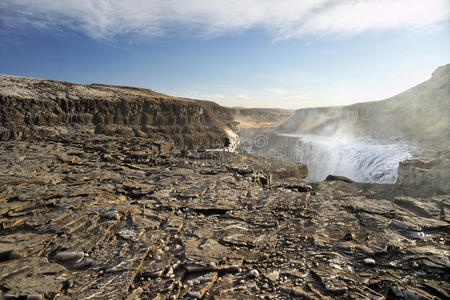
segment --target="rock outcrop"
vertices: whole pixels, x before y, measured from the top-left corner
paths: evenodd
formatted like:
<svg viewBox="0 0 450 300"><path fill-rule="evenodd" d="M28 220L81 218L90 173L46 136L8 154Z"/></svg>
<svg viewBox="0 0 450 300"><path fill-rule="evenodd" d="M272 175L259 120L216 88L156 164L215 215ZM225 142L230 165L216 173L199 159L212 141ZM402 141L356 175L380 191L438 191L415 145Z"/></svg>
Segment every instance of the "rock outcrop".
<svg viewBox="0 0 450 300"><path fill-rule="evenodd" d="M89 85L74 84L66 82L0 75L0 140L18 139L42 137L51 135L94 134L99 133L110 135L149 137L156 139L172 140L177 146L196 147L223 147L226 140L230 139L229 131L234 132L236 128L236 123L228 109L211 102L172 97L145 89L95 84Z"/></svg>
<svg viewBox="0 0 450 300"><path fill-rule="evenodd" d="M402 186L405 188L405 192L415 196L426 196L444 194L450 194L450 151L442 152L437 158L422 158L403 161L399 163L397 184Z"/></svg>

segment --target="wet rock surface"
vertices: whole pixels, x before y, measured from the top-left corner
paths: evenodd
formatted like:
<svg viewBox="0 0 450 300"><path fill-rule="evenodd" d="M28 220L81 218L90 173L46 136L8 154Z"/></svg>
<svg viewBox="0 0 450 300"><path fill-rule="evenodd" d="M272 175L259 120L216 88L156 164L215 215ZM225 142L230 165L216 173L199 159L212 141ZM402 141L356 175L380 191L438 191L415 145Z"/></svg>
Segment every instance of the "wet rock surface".
<svg viewBox="0 0 450 300"><path fill-rule="evenodd" d="M306 185L298 179L272 179L267 171L260 171L239 159L224 159L219 152L203 160L197 152L190 156L176 151L170 143L143 139L97 136L64 137L30 141L8 141L0 143L0 286L4 299L127 299L332 299L444 299L450 296L449 273L450 265L449 227L450 199L448 194L419 198L405 195L401 186L357 183L339 179Z"/></svg>

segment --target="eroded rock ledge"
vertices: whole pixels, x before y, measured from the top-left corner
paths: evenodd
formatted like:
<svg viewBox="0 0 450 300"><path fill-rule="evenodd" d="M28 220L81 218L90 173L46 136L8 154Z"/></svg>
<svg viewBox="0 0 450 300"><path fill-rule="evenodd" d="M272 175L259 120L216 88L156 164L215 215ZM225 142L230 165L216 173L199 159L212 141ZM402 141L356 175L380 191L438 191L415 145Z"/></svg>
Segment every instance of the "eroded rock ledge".
<svg viewBox="0 0 450 300"><path fill-rule="evenodd" d="M312 299L317 298L388 299L433 299L449 297L449 242L450 200L448 195L415 198L404 196L402 189L394 185L374 185L334 180L309 185L293 179L271 179L268 172L259 171L246 161L200 152L176 152L171 143L143 139L95 135L28 141L9 141L0 143L0 289L5 299L125 299Z"/></svg>
<svg viewBox="0 0 450 300"><path fill-rule="evenodd" d="M229 138L229 131L235 131L236 124L230 110L212 102L173 97L169 96L146 89L95 84L87 85L56 81L4 75L0 75L0 140L17 140L59 135L88 134L97 134L145 137L156 139L171 140L177 145L198 148L210 148L223 147L225 140Z"/></svg>
<svg viewBox="0 0 450 300"><path fill-rule="evenodd" d="M404 161L399 164L397 184L405 188L405 192L419 196L442 194L450 194L450 152L449 150L436 154L434 158L425 158L409 160Z"/></svg>

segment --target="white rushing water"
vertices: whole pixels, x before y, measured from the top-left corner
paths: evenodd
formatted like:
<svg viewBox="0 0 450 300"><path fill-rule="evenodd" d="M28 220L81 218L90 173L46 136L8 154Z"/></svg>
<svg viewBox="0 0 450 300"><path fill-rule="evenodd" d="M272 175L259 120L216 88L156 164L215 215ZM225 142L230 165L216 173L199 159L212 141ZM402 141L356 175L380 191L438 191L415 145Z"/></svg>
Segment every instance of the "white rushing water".
<svg viewBox="0 0 450 300"><path fill-rule="evenodd" d="M400 140L382 142L366 138L347 138L339 137L307 136L289 134L279 135L284 146L284 156L294 161L303 163L308 166L309 174L306 180L313 181L320 181L325 179L329 174L344 176L360 182L381 183L395 183L397 176L398 163L406 159L412 158L413 148L404 141ZM271 149L270 152L276 152L276 145L269 145Z"/></svg>

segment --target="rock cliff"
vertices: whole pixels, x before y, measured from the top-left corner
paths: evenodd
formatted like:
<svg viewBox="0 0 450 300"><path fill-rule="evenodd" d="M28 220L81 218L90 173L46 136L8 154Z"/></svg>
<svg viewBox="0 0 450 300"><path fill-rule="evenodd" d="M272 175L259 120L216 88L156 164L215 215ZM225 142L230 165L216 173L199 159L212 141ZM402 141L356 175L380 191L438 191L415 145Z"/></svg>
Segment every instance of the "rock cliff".
<svg viewBox="0 0 450 300"><path fill-rule="evenodd" d="M95 84L86 85L55 81L4 75L0 75L0 140L22 139L55 135L78 134L96 134L148 137L155 139L171 140L177 145L189 147L223 147L224 142L235 129L235 122L229 110L212 102L172 97L146 89Z"/></svg>

